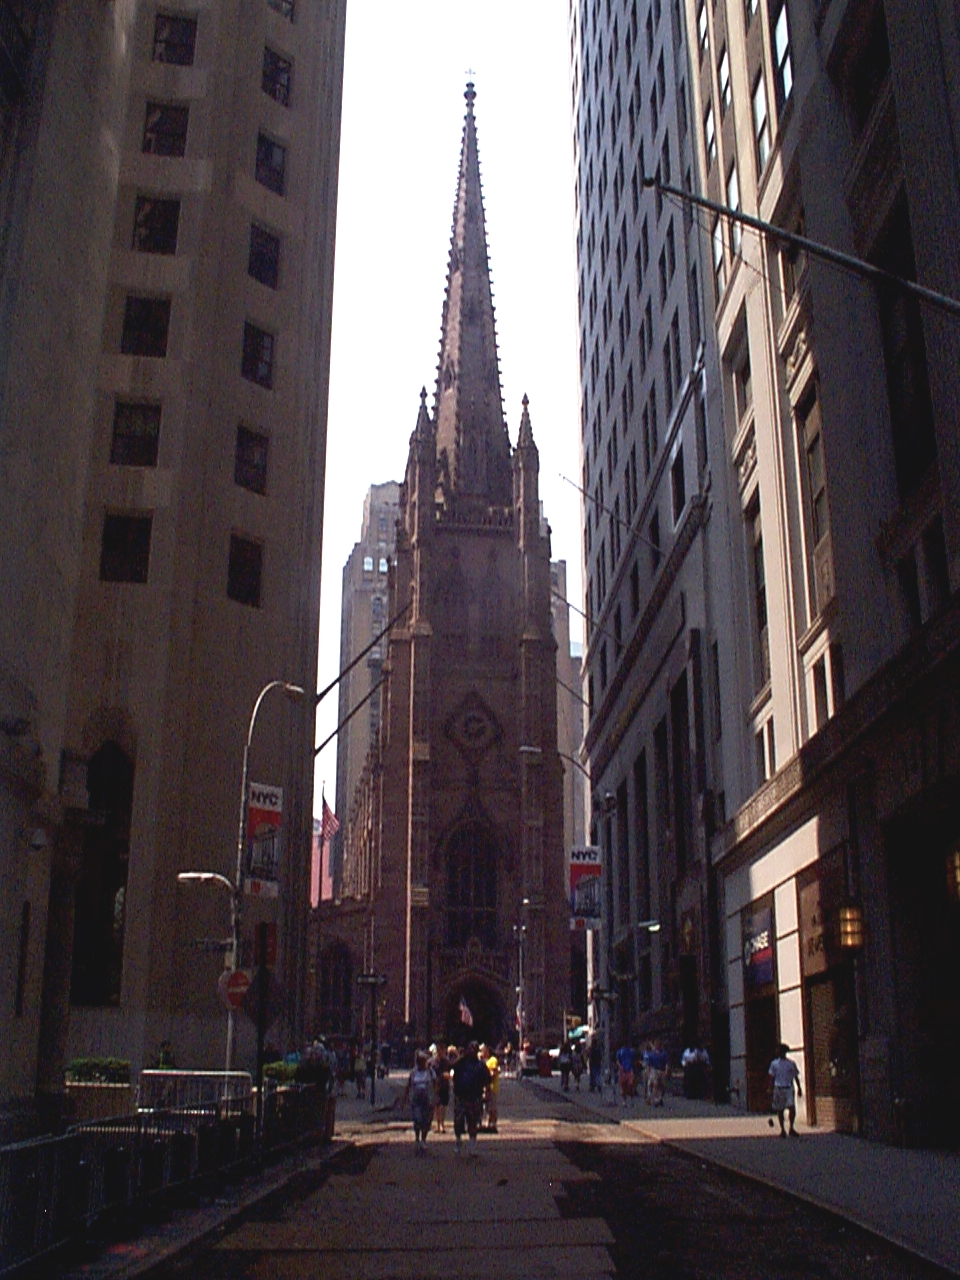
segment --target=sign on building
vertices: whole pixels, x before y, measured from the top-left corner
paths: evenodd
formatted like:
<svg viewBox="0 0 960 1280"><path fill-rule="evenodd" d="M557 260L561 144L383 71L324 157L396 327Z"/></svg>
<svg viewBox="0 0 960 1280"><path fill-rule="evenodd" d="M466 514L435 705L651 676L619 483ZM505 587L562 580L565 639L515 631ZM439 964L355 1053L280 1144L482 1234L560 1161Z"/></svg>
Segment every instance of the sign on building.
<svg viewBox="0 0 960 1280"><path fill-rule="evenodd" d="M570 854L570 883L571 929L596 929L600 927L602 902L601 879L601 848L593 846L573 847Z"/></svg>
<svg viewBox="0 0 960 1280"><path fill-rule="evenodd" d="M245 892L255 896L275 898L279 895L283 801L283 788L250 782L248 793L247 818L247 874L245 882Z"/></svg>

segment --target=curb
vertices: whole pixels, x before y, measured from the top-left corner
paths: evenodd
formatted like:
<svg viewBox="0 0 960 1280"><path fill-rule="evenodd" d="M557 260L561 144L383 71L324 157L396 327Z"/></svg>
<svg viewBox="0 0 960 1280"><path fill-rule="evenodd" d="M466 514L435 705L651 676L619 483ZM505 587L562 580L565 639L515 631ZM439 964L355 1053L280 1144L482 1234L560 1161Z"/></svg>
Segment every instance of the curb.
<svg viewBox="0 0 960 1280"><path fill-rule="evenodd" d="M587 1106L559 1091L541 1083L540 1090L564 1101L578 1105L610 1123L628 1127L650 1141L667 1146L689 1158L696 1159L716 1167L756 1185L775 1190L802 1202L834 1218L851 1224L912 1258L916 1258L942 1272L944 1276L960 1276L960 1270L927 1252L921 1247L851 1211L825 1201L808 1192L775 1183L716 1155L706 1154L688 1144L688 1140L664 1137L656 1132L644 1127L642 1120L625 1117L605 1117L601 1106Z"/></svg>

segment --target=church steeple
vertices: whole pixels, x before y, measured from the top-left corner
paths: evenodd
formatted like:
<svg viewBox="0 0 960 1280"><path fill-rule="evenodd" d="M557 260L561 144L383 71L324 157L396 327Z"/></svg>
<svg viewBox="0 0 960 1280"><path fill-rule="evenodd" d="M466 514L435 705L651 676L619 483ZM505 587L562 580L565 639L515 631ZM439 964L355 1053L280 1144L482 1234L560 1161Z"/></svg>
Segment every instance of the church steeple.
<svg viewBox="0 0 960 1280"><path fill-rule="evenodd" d="M438 456L445 453L450 493L480 500L489 505L510 505L511 498L510 444L504 422L480 175L476 127L473 106L476 94L472 83L466 84L466 110L443 315L435 413Z"/></svg>

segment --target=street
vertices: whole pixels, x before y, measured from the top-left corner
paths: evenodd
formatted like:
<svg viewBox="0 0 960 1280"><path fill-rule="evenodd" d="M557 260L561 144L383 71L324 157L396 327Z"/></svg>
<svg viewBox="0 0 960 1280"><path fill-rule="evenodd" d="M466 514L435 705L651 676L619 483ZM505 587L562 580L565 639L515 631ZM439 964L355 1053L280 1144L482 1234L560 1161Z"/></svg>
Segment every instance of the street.
<svg viewBox="0 0 960 1280"><path fill-rule="evenodd" d="M200 1249L166 1266L165 1273L186 1280L385 1279L389 1277L581 1277L618 1275L671 1280L690 1278L870 1277L874 1280L930 1279L951 1274L915 1259L852 1225L772 1189L733 1175L618 1124L613 1110L608 1121L536 1084L502 1081L499 1135L481 1134L477 1157L455 1154L450 1116L445 1135L432 1134L425 1158L415 1158L411 1127L395 1108L373 1115L365 1104L346 1103L337 1134L351 1143L328 1164L295 1180Z"/></svg>

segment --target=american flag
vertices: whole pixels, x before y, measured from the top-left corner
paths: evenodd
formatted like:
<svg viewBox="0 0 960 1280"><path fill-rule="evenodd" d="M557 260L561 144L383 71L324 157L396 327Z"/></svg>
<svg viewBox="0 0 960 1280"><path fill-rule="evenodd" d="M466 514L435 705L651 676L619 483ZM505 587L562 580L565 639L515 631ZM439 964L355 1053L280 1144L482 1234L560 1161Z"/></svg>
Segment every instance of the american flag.
<svg viewBox="0 0 960 1280"><path fill-rule="evenodd" d="M474 1020L472 1013L466 1003L464 996L461 995L459 1003L459 1013L462 1024L472 1028Z"/></svg>
<svg viewBox="0 0 960 1280"><path fill-rule="evenodd" d="M323 797L322 804L322 815L320 821L314 820L314 834L311 871L311 906L316 908L321 900L328 901L333 899L333 884L330 866L331 849L330 842L340 827L340 822Z"/></svg>

